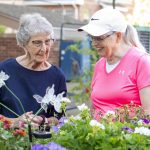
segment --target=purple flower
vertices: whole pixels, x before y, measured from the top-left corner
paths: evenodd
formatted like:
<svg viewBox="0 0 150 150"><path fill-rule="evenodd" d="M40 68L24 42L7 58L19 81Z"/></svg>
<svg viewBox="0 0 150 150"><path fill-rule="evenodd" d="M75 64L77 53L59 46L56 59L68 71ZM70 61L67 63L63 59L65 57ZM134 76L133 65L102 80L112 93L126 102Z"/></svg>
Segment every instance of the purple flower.
<svg viewBox="0 0 150 150"><path fill-rule="evenodd" d="M65 123L66 117L62 117L59 119L59 123Z"/></svg>
<svg viewBox="0 0 150 150"><path fill-rule="evenodd" d="M49 150L47 149L54 150L67 150L67 149L59 145L54 142L52 142L46 145L35 144L34 147L33 145L31 150Z"/></svg>
<svg viewBox="0 0 150 150"><path fill-rule="evenodd" d="M145 119L142 119L143 123L148 124L150 124L150 120L147 119L147 118L143 118Z"/></svg>
<svg viewBox="0 0 150 150"><path fill-rule="evenodd" d="M134 131L134 130L130 128L125 126L124 128L123 126L123 130L129 132L129 133L133 133Z"/></svg>
<svg viewBox="0 0 150 150"><path fill-rule="evenodd" d="M68 119L65 117L61 117L59 121L59 125L58 125L60 129L67 121L68 123Z"/></svg>
<svg viewBox="0 0 150 150"><path fill-rule="evenodd" d="M58 127L61 128L64 124L65 123L59 123Z"/></svg>
<svg viewBox="0 0 150 150"><path fill-rule="evenodd" d="M59 129L58 126L52 126L51 129L56 133L58 133Z"/></svg>
<svg viewBox="0 0 150 150"><path fill-rule="evenodd" d="M35 144L34 147L33 145L31 150L47 150L47 146L45 145Z"/></svg>
<svg viewBox="0 0 150 150"><path fill-rule="evenodd" d="M50 142L52 143L47 144L47 148L49 148L51 150L68 150L66 148L62 147L54 142Z"/></svg>

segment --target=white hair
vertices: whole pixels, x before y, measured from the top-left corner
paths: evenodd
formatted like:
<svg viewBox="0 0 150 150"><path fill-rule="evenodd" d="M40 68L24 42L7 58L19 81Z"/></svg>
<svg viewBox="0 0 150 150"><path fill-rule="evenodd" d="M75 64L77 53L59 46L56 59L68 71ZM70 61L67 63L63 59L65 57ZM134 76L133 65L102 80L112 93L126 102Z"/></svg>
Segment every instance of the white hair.
<svg viewBox="0 0 150 150"><path fill-rule="evenodd" d="M142 51L146 52L146 50L140 41L138 35L137 30L131 25L127 25L126 31L123 38L124 42L129 45L137 47L140 51Z"/></svg>
<svg viewBox="0 0 150 150"><path fill-rule="evenodd" d="M26 45L30 39L31 37L32 36L38 33L43 33L50 34L51 38L54 38L54 33L52 24L44 17L37 13L33 13L35 14L25 14L21 16L20 20L20 24L16 35L17 43L18 45L22 47Z"/></svg>

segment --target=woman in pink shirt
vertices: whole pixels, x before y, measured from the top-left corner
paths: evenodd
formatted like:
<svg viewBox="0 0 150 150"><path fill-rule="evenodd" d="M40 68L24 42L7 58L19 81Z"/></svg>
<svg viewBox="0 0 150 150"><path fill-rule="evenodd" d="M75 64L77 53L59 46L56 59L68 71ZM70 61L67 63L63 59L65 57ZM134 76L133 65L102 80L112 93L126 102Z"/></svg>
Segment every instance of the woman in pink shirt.
<svg viewBox="0 0 150 150"><path fill-rule="evenodd" d="M146 53L145 49L139 41L136 29L132 26L127 24L123 15L115 9L105 8L96 12L91 18L88 24L78 29L78 31L83 31L87 32L90 36L92 40L92 44L97 50L101 58L98 61L95 66L94 73L91 86L92 90L91 96L93 107L96 112L100 112L104 114L109 110L115 110L115 108L121 107L126 104L130 104L132 100L137 106L142 106L146 113L150 114L150 55Z"/></svg>

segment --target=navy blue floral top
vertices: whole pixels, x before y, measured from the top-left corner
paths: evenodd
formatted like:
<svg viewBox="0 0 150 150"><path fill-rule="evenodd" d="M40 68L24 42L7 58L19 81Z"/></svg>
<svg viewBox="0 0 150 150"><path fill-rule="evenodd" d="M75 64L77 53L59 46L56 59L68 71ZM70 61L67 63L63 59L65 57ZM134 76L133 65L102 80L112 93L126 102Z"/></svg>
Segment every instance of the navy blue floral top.
<svg viewBox="0 0 150 150"><path fill-rule="evenodd" d="M37 112L38 109L41 108L41 104L37 102L35 98L33 98L33 95L36 94L41 96L43 97L45 96L47 87L49 86L51 87L54 83L55 95L56 95L64 91L64 96L66 96L67 91L66 87L66 83L64 75L61 71L60 69L53 65L48 69L44 71L35 71L25 68L19 64L18 63L15 59L8 59L8 60L1 62L0 63L0 72L3 71L8 75L9 75L9 79L5 81L6 84L21 101L26 112L31 111L33 111L33 113ZM15 112L20 115L24 114L23 113L22 109L19 103L15 97L7 90L5 86L0 87L0 102L7 106L7 107L12 109ZM55 111L53 106L49 105L47 112L47 113L43 110L40 115L44 115L46 117L50 117L55 115L53 114L57 114L58 119L59 118L63 115ZM0 104L0 114L10 118L14 118L17 116L2 106Z"/></svg>

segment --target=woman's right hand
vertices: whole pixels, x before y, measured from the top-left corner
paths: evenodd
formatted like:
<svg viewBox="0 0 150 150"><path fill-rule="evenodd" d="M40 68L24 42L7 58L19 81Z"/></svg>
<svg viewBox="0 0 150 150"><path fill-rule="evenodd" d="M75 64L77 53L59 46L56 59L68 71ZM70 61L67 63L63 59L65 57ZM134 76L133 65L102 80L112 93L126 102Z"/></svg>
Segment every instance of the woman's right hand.
<svg viewBox="0 0 150 150"><path fill-rule="evenodd" d="M29 112L27 112L17 118L15 118L11 119L13 123L13 127L27 127L29 122L30 124L31 122L31 126L33 123L31 121L31 115L33 115L33 112L31 111Z"/></svg>

